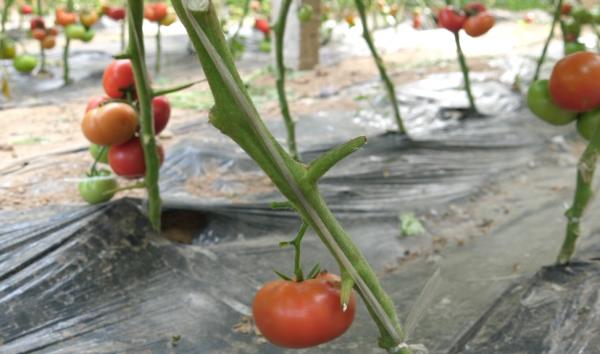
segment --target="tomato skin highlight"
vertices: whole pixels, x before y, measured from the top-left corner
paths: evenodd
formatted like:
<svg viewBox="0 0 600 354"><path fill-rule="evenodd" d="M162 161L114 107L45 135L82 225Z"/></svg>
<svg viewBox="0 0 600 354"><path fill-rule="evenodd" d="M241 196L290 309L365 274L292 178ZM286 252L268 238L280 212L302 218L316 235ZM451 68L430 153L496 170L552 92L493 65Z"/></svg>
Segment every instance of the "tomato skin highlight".
<svg viewBox="0 0 600 354"><path fill-rule="evenodd" d="M467 16L461 13L457 13L454 11L452 6L448 6L441 10L438 16L438 21L440 26L448 30L453 33L458 33L463 26L467 20Z"/></svg>
<svg viewBox="0 0 600 354"><path fill-rule="evenodd" d="M81 127L85 137L91 142L98 145L109 145L125 143L133 137L138 127L138 118L134 109L126 103L109 103L99 108L94 108L87 112L81 124Z"/></svg>
<svg viewBox="0 0 600 354"><path fill-rule="evenodd" d="M345 313L340 304L341 284L323 279L312 279L300 282L280 280L272 281L259 290L253 302L253 312L255 323L265 338L274 344L281 347L298 349L311 347L328 342L342 335L352 324L356 310L356 299L352 293Z"/></svg>
<svg viewBox="0 0 600 354"><path fill-rule="evenodd" d="M117 175L132 179L143 177L146 172L146 168L143 148L138 137L136 137L123 144L117 145L112 145L109 150L108 160L111 167ZM158 140L157 142L157 150L159 155L160 165L162 165L164 158L164 149Z"/></svg>
<svg viewBox="0 0 600 354"><path fill-rule="evenodd" d="M583 51L569 55L558 61L553 70L548 84L550 95L554 103L562 109L574 112L584 112L595 108L600 105L600 67L600 55L591 52Z"/></svg>
<svg viewBox="0 0 600 354"><path fill-rule="evenodd" d="M114 196L114 193L106 194L105 196L104 192L118 188L118 184L115 178L105 179L94 179L94 177L107 177L111 176L110 171L104 170L100 170L98 175L80 182L78 186L78 190L82 198L87 202L91 204L96 204L108 201Z"/></svg>
<svg viewBox="0 0 600 354"><path fill-rule="evenodd" d="M600 125L600 108L596 108L596 109L583 113L577 120L576 126L577 130L582 137L587 140L590 141Z"/></svg>
<svg viewBox="0 0 600 354"><path fill-rule="evenodd" d="M482 12L474 16L469 17L464 24L463 28L468 35L472 37L478 37L488 32L494 25L495 21L494 17L490 14L486 12Z"/></svg>
<svg viewBox="0 0 600 354"><path fill-rule="evenodd" d="M171 111L171 107L167 97L163 95L163 96L154 97L153 102L154 124L155 134L157 135L164 130L168 123L170 117Z"/></svg>
<svg viewBox="0 0 600 354"><path fill-rule="evenodd" d="M568 124L577 118L577 113L567 111L560 108L553 102L550 96L548 85L548 80L537 80L531 84L527 94L527 103L531 111L539 118L550 124L558 126Z"/></svg>

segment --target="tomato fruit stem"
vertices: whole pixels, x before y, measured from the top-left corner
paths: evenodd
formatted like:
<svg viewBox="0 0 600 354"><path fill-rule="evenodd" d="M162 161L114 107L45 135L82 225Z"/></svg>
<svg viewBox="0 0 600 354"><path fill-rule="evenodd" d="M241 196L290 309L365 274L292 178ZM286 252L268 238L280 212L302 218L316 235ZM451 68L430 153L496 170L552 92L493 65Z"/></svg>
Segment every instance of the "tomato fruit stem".
<svg viewBox="0 0 600 354"><path fill-rule="evenodd" d="M131 63L133 70L135 83L139 102L140 120L140 140L144 153L144 157L146 168L145 183L148 195L148 217L155 230L160 231L162 202L158 185L160 162L154 130L152 95L152 91L149 83L148 72L144 59L145 55L142 26L143 20L143 0L129 0L127 3L128 12L127 17L129 21L129 40L128 49L131 56Z"/></svg>
<svg viewBox="0 0 600 354"><path fill-rule="evenodd" d="M470 84L469 71L460 43L459 32L454 33L454 34L457 51L457 54L461 68L462 74L463 74L465 90L467 94L469 101L470 109L472 113L476 112L475 102L472 94Z"/></svg>
<svg viewBox="0 0 600 354"><path fill-rule="evenodd" d="M238 27L236 31L230 39L229 44L230 51L234 51L232 49L236 42L240 31L242 29L244 21L248 13L250 8L250 4L251 0L246 0L244 4L243 11L243 12L240 18Z"/></svg>
<svg viewBox="0 0 600 354"><path fill-rule="evenodd" d="M98 162L107 149L107 147L105 146L101 146L99 151L97 155L91 168L91 174L93 175L97 173L96 166Z"/></svg>
<svg viewBox="0 0 600 354"><path fill-rule="evenodd" d="M69 76L69 67L68 58L69 52L70 38L68 38L65 34L66 40L66 41L63 54L63 66L64 72L63 76L64 82L64 86L69 85L70 81Z"/></svg>
<svg viewBox="0 0 600 354"><path fill-rule="evenodd" d="M197 81L178 86L170 88L159 90L153 90L152 95L154 97L162 96L165 95L183 90L188 88L196 84L201 82L206 81L205 79Z"/></svg>
<svg viewBox="0 0 600 354"><path fill-rule="evenodd" d="M381 78L384 82L386 86L390 102L393 108L396 121L398 128L398 132L401 134L406 134L406 132L401 115L398 101L396 97L395 88L386 70L385 66L374 45L373 40L369 31L366 16L366 9L363 0L354 0L360 16L363 28L363 37L367 43L380 73Z"/></svg>
<svg viewBox="0 0 600 354"><path fill-rule="evenodd" d="M597 162L600 157L600 129L597 129L578 163L577 179L574 200L571 208L566 211L565 215L568 219L565 239L562 246L557 259L557 264L565 264L569 263L575 251L576 244L577 240L580 235L580 221L587 206L594 196L594 192L592 184Z"/></svg>
<svg viewBox="0 0 600 354"><path fill-rule="evenodd" d="M160 72L161 62L161 26L160 22L157 22L156 44L156 53L155 72L158 74Z"/></svg>
<svg viewBox="0 0 600 354"><path fill-rule="evenodd" d="M38 73L43 74L47 72L45 68L45 50L42 41L40 41L40 54L41 64ZM42 11L42 0L38 0L37 5L38 9L38 13L41 17Z"/></svg>
<svg viewBox="0 0 600 354"><path fill-rule="evenodd" d="M301 228L298 234L294 240L287 242L281 242L278 247L283 247L289 245L293 245L295 248L295 262L294 273L298 282L302 282L304 280L304 276L301 264L301 242L309 226L309 224L305 221L303 221Z"/></svg>
<svg viewBox="0 0 600 354"><path fill-rule="evenodd" d="M104 192L104 194L114 194L121 191L128 190L139 189L147 187L147 185L145 181L143 182L141 182L134 185L118 188L112 189Z"/></svg>
<svg viewBox="0 0 600 354"><path fill-rule="evenodd" d="M288 15L292 0L284 0L281 4L281 8L279 12L277 21L273 27L275 38L276 72L276 84L280 105L280 110L284 120L288 136L287 141L291 156L296 161L301 162L301 158L297 148L295 134L295 123L292 118L289 110L288 103L285 91L285 70L283 54L284 38L286 24Z"/></svg>
<svg viewBox="0 0 600 354"><path fill-rule="evenodd" d="M563 0L558 0L554 14L553 20L548 37L543 48L540 58L538 60L533 80L534 82L538 79L542 64L543 64L550 42L554 36L554 32L556 24L560 20L561 11ZM564 37L564 30L563 35Z"/></svg>

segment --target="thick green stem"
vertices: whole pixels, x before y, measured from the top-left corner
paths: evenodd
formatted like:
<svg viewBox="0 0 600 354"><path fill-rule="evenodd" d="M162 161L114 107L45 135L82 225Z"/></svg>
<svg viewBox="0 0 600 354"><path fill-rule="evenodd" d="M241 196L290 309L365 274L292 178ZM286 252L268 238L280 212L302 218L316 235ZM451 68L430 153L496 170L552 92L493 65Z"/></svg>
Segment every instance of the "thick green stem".
<svg viewBox="0 0 600 354"><path fill-rule="evenodd" d="M152 93L145 61L145 55L142 26L143 20L143 0L128 0L129 38L128 52L129 50L137 90L140 112L140 141L143 148L146 168L145 183L147 187L148 199L148 217L155 230L160 231L162 201L160 197L159 184L158 186L160 164L155 135L153 122Z"/></svg>
<svg viewBox="0 0 600 354"><path fill-rule="evenodd" d="M550 43L554 35L554 30L557 22L559 21L561 13L561 9L563 0L558 0L557 7L556 7L551 27L550 32L546 41L540 57L538 60L536 69L533 81L537 80L543 63Z"/></svg>
<svg viewBox="0 0 600 354"><path fill-rule="evenodd" d="M5 26L7 21L8 15L8 10L14 1L15 0L5 0L4 7L1 18L1 22L0 43L0 53L2 53L3 49L3 44L4 40L6 37L6 33Z"/></svg>
<svg viewBox="0 0 600 354"><path fill-rule="evenodd" d="M464 81L465 90L467 94L469 101L470 106L470 110L474 112L476 111L475 102L471 91L469 74L469 70L460 44L459 32L454 33L455 38L455 42L457 50L457 54L463 75Z"/></svg>
<svg viewBox="0 0 600 354"><path fill-rule="evenodd" d="M301 162L301 159L297 149L295 135L295 123L292 118L289 109L285 91L285 70L283 54L284 36L288 13L293 0L283 0L281 3L281 8L279 12L278 19L274 27L275 43L276 65L276 85L279 98L281 112L285 123L288 136L287 141L291 156L296 161Z"/></svg>
<svg viewBox="0 0 600 354"><path fill-rule="evenodd" d="M66 40L66 41L63 54L63 65L64 73L63 77L64 81L64 85L69 85L70 81L69 76L69 65L68 60L69 52L70 40L65 34Z"/></svg>
<svg viewBox="0 0 600 354"><path fill-rule="evenodd" d="M577 240L580 234L580 221L587 206L594 194L592 183L598 159L600 156L600 129L595 133L579 161L575 194L573 204L565 214L568 220L565 240L560 251L556 264L565 264L569 262L575 251Z"/></svg>
<svg viewBox="0 0 600 354"><path fill-rule="evenodd" d="M356 282L359 295L363 298L381 333L379 345L386 349L395 347L402 343L404 339L393 303L378 283L377 277L352 239L341 227L325 203L318 190L317 184L307 180L307 167L291 158L268 131L251 102L250 98L237 71L213 7L209 3L208 8L190 13L183 7L182 0L172 0L174 8L185 27L195 48L215 98L215 105L211 111L210 122L223 133L232 138L261 167L282 193L294 206L301 216L316 232L338 262L341 268L346 267ZM402 348L399 353L411 353L407 348Z"/></svg>
<svg viewBox="0 0 600 354"><path fill-rule="evenodd" d="M125 29L127 18L127 17L122 20L121 21L121 50L125 50Z"/></svg>
<svg viewBox="0 0 600 354"><path fill-rule="evenodd" d="M296 276L296 281L300 282L304 281L304 277L302 268L301 263L301 243L304 236L310 224L303 222L300 230L297 236L293 241L285 242L280 243L279 247L283 247L289 245L293 245L295 248L295 260L294 273Z"/></svg>
<svg viewBox="0 0 600 354"><path fill-rule="evenodd" d="M156 38L156 53L155 72L158 74L160 72L161 60L161 25L162 24L158 23Z"/></svg>
<svg viewBox="0 0 600 354"><path fill-rule="evenodd" d="M45 50L41 41L40 42L40 49L41 65L38 73L42 74L46 73L45 64ZM39 16L42 16L42 0L38 0L37 4L38 12Z"/></svg>
<svg viewBox="0 0 600 354"><path fill-rule="evenodd" d="M363 0L355 0L356 6L359 12L363 28L363 36L367 43L380 73L380 75L386 86L390 101L393 107L399 133L405 134L406 132L401 116L399 105L396 97L395 88L385 68L385 66L375 47L367 25L366 12Z"/></svg>
<svg viewBox="0 0 600 354"><path fill-rule="evenodd" d="M243 23L249 11L250 7L250 1L252 0L246 0L244 6L243 12L241 16L239 24L237 29L233 36L230 39L230 51L231 49L233 44L236 41L240 31L242 29Z"/></svg>

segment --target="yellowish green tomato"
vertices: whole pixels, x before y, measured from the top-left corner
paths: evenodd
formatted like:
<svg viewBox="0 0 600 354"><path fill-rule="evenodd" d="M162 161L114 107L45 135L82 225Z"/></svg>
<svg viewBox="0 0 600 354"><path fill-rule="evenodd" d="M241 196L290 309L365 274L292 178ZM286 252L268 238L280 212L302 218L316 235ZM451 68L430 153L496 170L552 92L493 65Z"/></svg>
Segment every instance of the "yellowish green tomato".
<svg viewBox="0 0 600 354"><path fill-rule="evenodd" d="M303 5L298 9L297 14L298 19L302 22L307 22L312 19L313 15L313 9L311 5Z"/></svg>
<svg viewBox="0 0 600 354"><path fill-rule="evenodd" d="M2 41L2 48L1 59L12 59L15 57L16 53L16 49L14 41L7 39L6 39Z"/></svg>
<svg viewBox="0 0 600 354"><path fill-rule="evenodd" d="M91 143L89 149L91 154L95 161L97 158L99 162L107 164L108 164L108 155L109 147L107 146L102 146L95 144ZM102 155L98 158L99 153L100 154Z"/></svg>
<svg viewBox="0 0 600 354"><path fill-rule="evenodd" d="M594 134L597 130L600 125L600 107L595 109L591 110L584 113L578 118L576 124L577 130L581 136L587 140L591 140Z"/></svg>
<svg viewBox="0 0 600 354"><path fill-rule="evenodd" d="M66 26L65 31L66 35L68 39L83 39L86 33L86 30L84 26L79 24L70 24Z"/></svg>
<svg viewBox="0 0 600 354"><path fill-rule="evenodd" d="M13 64L16 70L23 73L28 73L32 71L37 65L38 61L37 57L34 56L29 54L23 54L18 56L13 60Z"/></svg>
<svg viewBox="0 0 600 354"><path fill-rule="evenodd" d="M560 108L552 101L548 86L548 80L539 80L532 83L527 94L527 103L531 111L539 118L550 124L559 126L561 125L565 125L573 121L577 118L577 113L564 110Z"/></svg>
<svg viewBox="0 0 600 354"><path fill-rule="evenodd" d="M113 197L114 193L105 194L105 192L115 189L118 187L117 181L109 170L100 170L95 176L87 177L79 183L78 190L82 198L87 202L91 204L96 204L108 201Z"/></svg>

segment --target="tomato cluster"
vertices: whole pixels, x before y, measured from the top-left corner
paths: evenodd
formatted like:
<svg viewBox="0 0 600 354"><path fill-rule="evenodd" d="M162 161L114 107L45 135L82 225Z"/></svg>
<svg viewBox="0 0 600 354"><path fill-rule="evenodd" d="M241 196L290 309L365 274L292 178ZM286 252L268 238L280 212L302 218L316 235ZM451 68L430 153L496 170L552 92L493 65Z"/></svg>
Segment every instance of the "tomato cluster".
<svg viewBox="0 0 600 354"><path fill-rule="evenodd" d="M125 19L126 13L126 9L123 7L117 6L113 6L106 3L102 5L101 10L101 15L105 15L112 19L116 21Z"/></svg>
<svg viewBox="0 0 600 354"><path fill-rule="evenodd" d="M144 17L150 21L157 22L161 25L168 26L175 22L177 17L174 12L169 12L167 3L158 1L160 2L150 2L145 4L144 9Z"/></svg>
<svg viewBox="0 0 600 354"><path fill-rule="evenodd" d="M549 80L538 80L531 85L527 95L527 103L532 112L541 119L553 125L565 125L577 119L577 131L586 139L591 139L600 124L600 54L582 51L567 56L556 64Z"/></svg>
<svg viewBox="0 0 600 354"><path fill-rule="evenodd" d="M78 39L87 42L91 41L94 37L95 33L90 27L97 22L99 17L96 11L92 9L88 9L82 10L79 14L64 8L58 8L55 14L57 24L64 27L66 37L70 40Z"/></svg>
<svg viewBox="0 0 600 354"><path fill-rule="evenodd" d="M566 2L562 4L561 11L560 25L563 34L564 46L564 52L565 56L578 52L586 50L586 45L578 41L582 30L582 25L591 24L600 24L600 12L592 13L584 7L573 8L571 4Z"/></svg>
<svg viewBox="0 0 600 354"><path fill-rule="evenodd" d="M56 42L56 37L58 34L58 30L54 27L50 28L46 28L44 20L40 17L34 17L31 22L31 37L40 41L43 48L46 49L51 49L55 46Z"/></svg>
<svg viewBox="0 0 600 354"><path fill-rule="evenodd" d="M144 153L138 134L139 129L138 104L133 71L130 60L116 60L107 67L103 77L103 87L108 97L99 96L92 98L88 104L81 126L84 136L91 142L90 151L93 157L99 162L108 163L117 175L132 179L143 177L146 172ZM154 127L155 134L159 134L166 126L170 117L171 109L168 99L164 96L153 97ZM161 165L165 157L162 145L157 141L157 149ZM95 185L101 182L91 180L84 183L93 183L86 190L98 190L103 189ZM106 186L105 179L100 179ZM90 198L85 198L89 203Z"/></svg>
<svg viewBox="0 0 600 354"><path fill-rule="evenodd" d="M468 4L461 10L455 10L452 6L448 6L441 10L438 16L438 21L440 26L454 33L458 33L463 28L467 34L472 37L478 37L488 32L495 25L495 20L493 16L487 12L485 6L479 2L473 2Z"/></svg>

